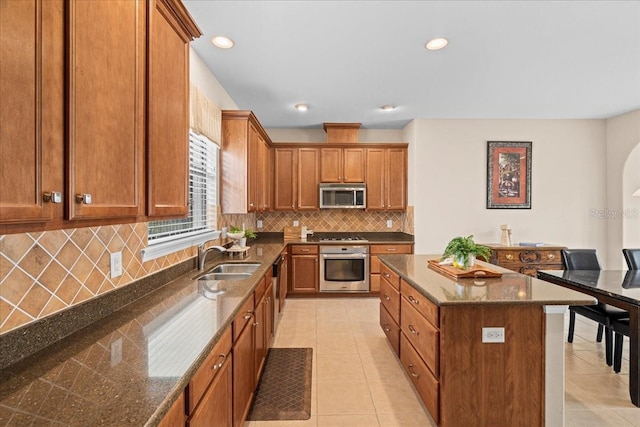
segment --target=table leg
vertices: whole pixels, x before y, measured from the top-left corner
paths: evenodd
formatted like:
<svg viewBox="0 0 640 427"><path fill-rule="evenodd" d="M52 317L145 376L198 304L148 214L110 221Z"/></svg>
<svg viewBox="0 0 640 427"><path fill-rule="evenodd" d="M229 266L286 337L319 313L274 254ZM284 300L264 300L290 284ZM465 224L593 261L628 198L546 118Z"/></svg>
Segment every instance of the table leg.
<svg viewBox="0 0 640 427"><path fill-rule="evenodd" d="M640 407L640 307L634 307L634 309L629 310L630 316L630 344L629 363L630 367L629 378L629 391L631 400L635 406Z"/></svg>

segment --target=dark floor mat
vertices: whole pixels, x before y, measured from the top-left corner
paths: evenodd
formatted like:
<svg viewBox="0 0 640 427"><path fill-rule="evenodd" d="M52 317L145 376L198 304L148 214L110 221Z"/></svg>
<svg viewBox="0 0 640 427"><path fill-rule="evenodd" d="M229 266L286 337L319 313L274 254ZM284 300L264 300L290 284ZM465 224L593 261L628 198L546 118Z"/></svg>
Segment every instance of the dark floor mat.
<svg viewBox="0 0 640 427"><path fill-rule="evenodd" d="M311 412L312 366L313 348L271 348L268 352L263 373L259 384L247 420L263 421L272 420L306 420L310 418Z"/></svg>

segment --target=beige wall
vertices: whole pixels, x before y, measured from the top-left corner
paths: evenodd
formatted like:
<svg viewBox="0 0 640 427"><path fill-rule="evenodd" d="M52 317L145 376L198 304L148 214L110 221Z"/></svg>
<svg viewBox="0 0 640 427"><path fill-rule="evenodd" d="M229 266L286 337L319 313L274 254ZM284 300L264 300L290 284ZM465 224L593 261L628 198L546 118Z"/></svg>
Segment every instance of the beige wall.
<svg viewBox="0 0 640 427"><path fill-rule="evenodd" d="M592 209L601 209L606 193L605 181L606 177L606 122L602 120L438 120L422 119L414 121L409 129L411 152L414 157L410 163L410 194L414 194L414 226L416 237L416 253L440 253L453 236L473 234L479 242L500 242L500 224L511 224L514 242L527 241L545 242L575 247L596 248L603 263L607 258L606 226L604 222L593 218ZM486 209L486 173L487 141L532 141L532 206L531 210Z"/></svg>
<svg viewBox="0 0 640 427"><path fill-rule="evenodd" d="M607 180L606 197L603 201L602 206L609 213L602 221L606 223L608 242L608 264L613 268L621 268L625 266L621 251L623 247L640 248L640 198L630 196L634 191L640 188L640 109L607 120L606 137L606 160Z"/></svg>

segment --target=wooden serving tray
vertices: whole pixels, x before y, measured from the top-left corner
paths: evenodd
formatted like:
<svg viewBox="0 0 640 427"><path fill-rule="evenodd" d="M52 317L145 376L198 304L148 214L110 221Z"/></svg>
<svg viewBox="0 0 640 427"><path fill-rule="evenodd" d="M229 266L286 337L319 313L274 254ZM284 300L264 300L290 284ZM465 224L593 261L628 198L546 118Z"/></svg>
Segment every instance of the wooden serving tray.
<svg viewBox="0 0 640 427"><path fill-rule="evenodd" d="M450 265L440 265L438 260L428 260L428 266L442 274L454 278L498 278L502 276L502 273L494 271L486 267L477 264L465 270L458 269Z"/></svg>

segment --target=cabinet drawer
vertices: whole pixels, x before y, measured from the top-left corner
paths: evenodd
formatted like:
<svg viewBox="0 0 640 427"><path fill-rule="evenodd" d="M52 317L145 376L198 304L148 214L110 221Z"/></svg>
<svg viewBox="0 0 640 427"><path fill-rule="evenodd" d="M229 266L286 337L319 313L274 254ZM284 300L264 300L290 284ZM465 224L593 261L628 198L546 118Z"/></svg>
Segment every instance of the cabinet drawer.
<svg viewBox="0 0 640 427"><path fill-rule="evenodd" d="M401 298L401 329L403 333L410 341L418 353L435 376L439 376L439 331L420 314L413 304L404 298Z"/></svg>
<svg viewBox="0 0 640 427"><path fill-rule="evenodd" d="M396 323L400 323L400 293L383 277L380 281L380 298L381 302L385 307Z"/></svg>
<svg viewBox="0 0 640 427"><path fill-rule="evenodd" d="M400 359L402 364L415 388L422 399L435 422L439 424L439 384L437 378L433 376L420 357L405 336L401 333L400 342Z"/></svg>
<svg viewBox="0 0 640 427"><path fill-rule="evenodd" d="M400 329L397 323L391 316L383 304L381 302L380 307L380 325L388 339L396 355L399 355L400 337Z"/></svg>
<svg viewBox="0 0 640 427"><path fill-rule="evenodd" d="M370 254L409 254L413 253L413 246L410 244L395 244L393 245L370 245Z"/></svg>
<svg viewBox="0 0 640 427"><path fill-rule="evenodd" d="M195 407L202 397L207 388L215 376L217 375L225 361L229 356L232 344L231 329L229 326L222 335L219 341L214 347L195 374L188 385L188 395L189 413L192 413Z"/></svg>
<svg viewBox="0 0 640 427"><path fill-rule="evenodd" d="M291 254L318 254L318 246L316 245L292 245L291 250Z"/></svg>
<svg viewBox="0 0 640 427"><path fill-rule="evenodd" d="M535 264L560 264L562 263L560 251L554 250L501 250L496 252L497 264L505 266L510 263Z"/></svg>
<svg viewBox="0 0 640 427"><path fill-rule="evenodd" d="M264 295L266 290L266 284L267 284L266 280L266 276L260 280L260 281L254 292L255 302L258 305L260 301Z"/></svg>
<svg viewBox="0 0 640 427"><path fill-rule="evenodd" d="M384 264L380 264L380 273L383 279L387 280L395 289L399 290L400 288L400 277L388 267Z"/></svg>
<svg viewBox="0 0 640 427"><path fill-rule="evenodd" d="M254 295L252 294L249 299L245 302L238 313L234 319L233 324L233 342L235 342L242 331L244 327L249 321L252 317L254 312Z"/></svg>
<svg viewBox="0 0 640 427"><path fill-rule="evenodd" d="M427 319L431 324L437 328L439 328L439 310L438 306L425 297L405 281L401 279L401 295Z"/></svg>

